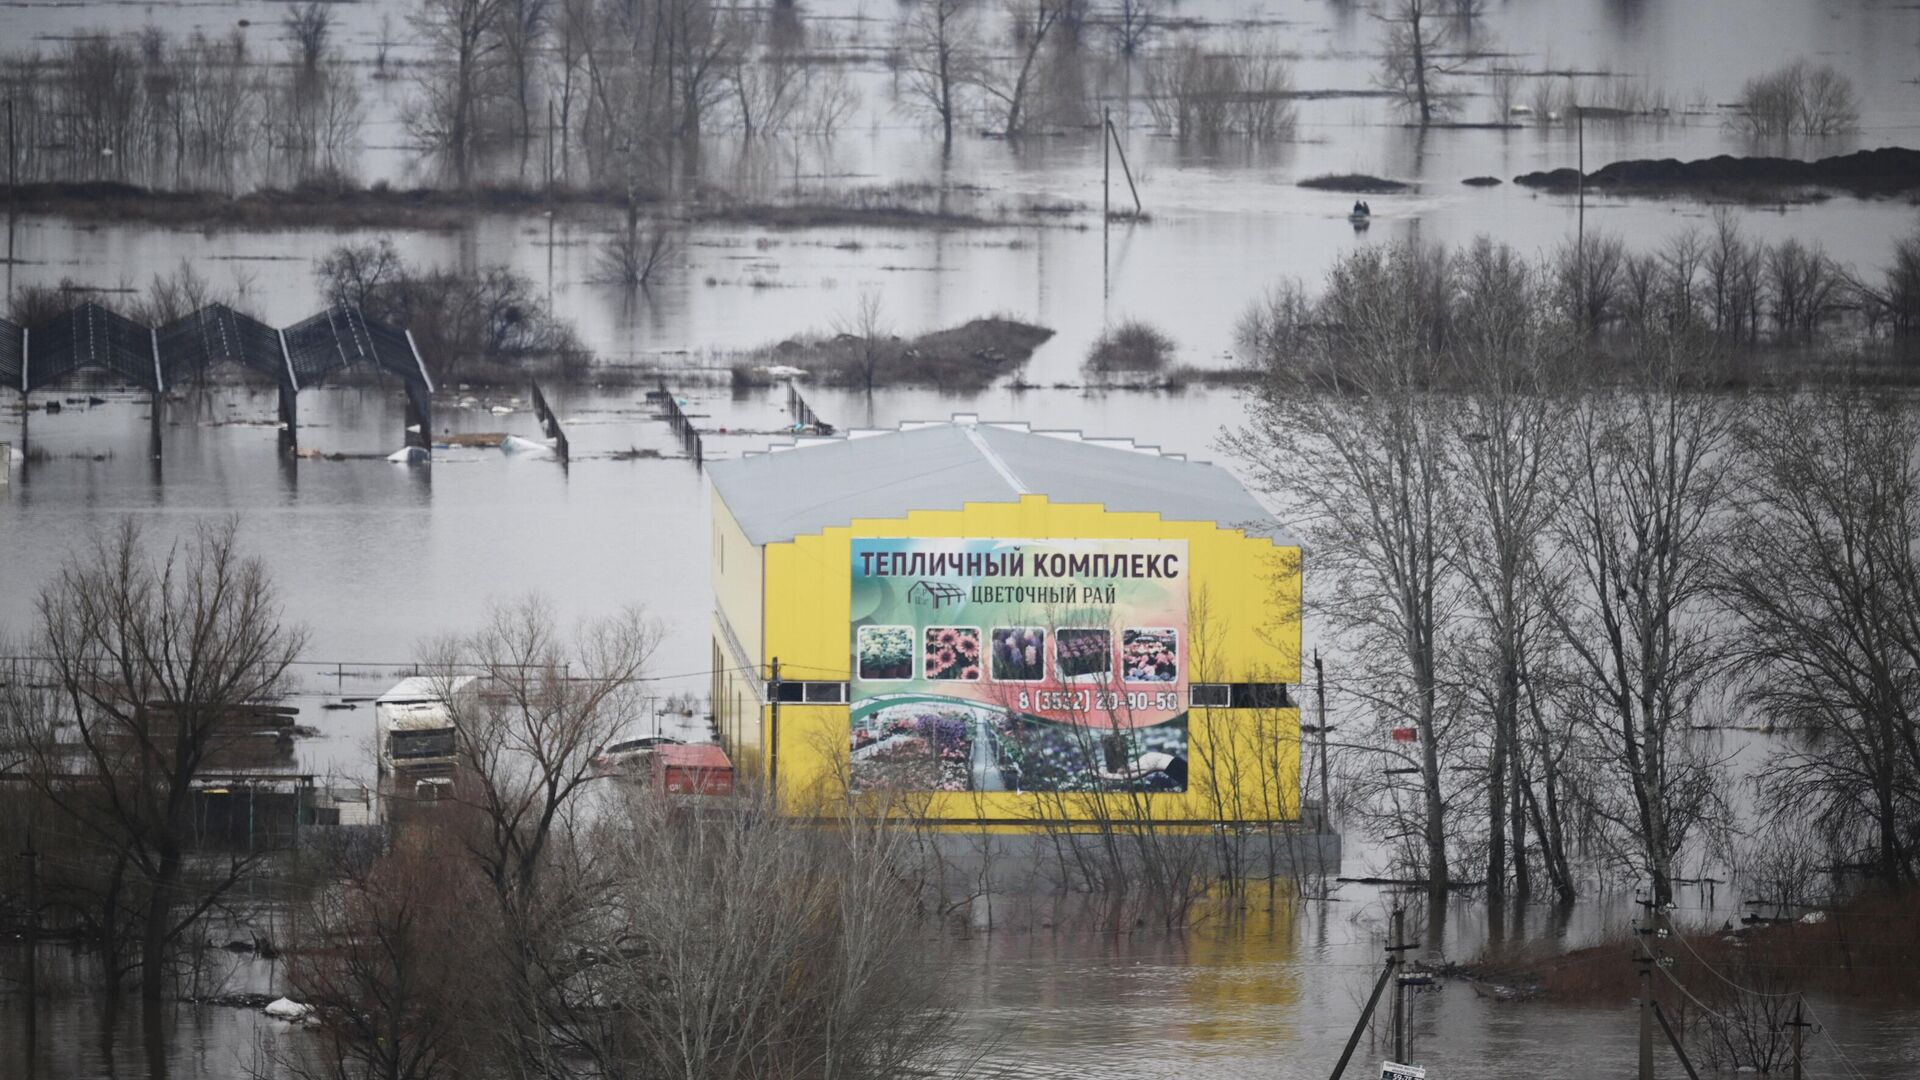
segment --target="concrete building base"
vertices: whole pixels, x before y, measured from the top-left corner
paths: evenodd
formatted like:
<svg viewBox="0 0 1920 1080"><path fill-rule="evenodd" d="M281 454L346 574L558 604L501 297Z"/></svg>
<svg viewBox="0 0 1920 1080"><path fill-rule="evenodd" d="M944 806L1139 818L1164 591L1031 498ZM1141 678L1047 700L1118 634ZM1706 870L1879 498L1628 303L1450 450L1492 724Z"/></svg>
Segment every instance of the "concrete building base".
<svg viewBox="0 0 1920 1080"><path fill-rule="evenodd" d="M950 831L927 834L927 854L945 893L953 897L985 893L1025 895L1096 890L1113 878L1148 879L1156 869L1191 880L1322 881L1340 873L1342 843L1338 833L1317 831L1311 826L1284 824L1185 831L1149 831L1120 826L1108 831L1089 830L1018 834Z"/></svg>

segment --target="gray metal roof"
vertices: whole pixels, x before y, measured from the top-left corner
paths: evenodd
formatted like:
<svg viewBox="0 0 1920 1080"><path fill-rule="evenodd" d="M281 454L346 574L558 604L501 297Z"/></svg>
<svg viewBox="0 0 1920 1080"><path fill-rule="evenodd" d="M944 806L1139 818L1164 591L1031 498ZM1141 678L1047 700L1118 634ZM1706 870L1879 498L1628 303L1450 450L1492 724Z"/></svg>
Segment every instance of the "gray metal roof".
<svg viewBox="0 0 1920 1080"><path fill-rule="evenodd" d="M965 413L946 421L909 423L899 428L806 439L708 466L715 489L753 544L779 543L863 518L898 518L913 510L957 510L971 502L1015 502L1023 494L1045 495L1054 503L1091 503L1115 512L1154 512L1169 520L1213 522L1287 545L1296 543L1263 506L1225 469L1122 439L1097 439L1066 431L1034 431L1023 423L988 423Z"/></svg>

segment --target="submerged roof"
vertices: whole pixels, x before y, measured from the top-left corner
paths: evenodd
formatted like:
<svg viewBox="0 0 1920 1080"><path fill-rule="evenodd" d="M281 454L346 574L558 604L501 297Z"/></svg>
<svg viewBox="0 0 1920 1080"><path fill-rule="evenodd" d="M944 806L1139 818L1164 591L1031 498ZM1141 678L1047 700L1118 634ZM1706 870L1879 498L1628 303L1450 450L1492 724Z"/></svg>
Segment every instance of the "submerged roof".
<svg viewBox="0 0 1920 1080"><path fill-rule="evenodd" d="M1097 504L1115 512L1153 512L1168 520L1211 522L1290 545L1294 542L1269 512L1225 469L1122 439L1091 438L1074 431L1034 431L1025 423L980 422L976 415L960 414L947 421L907 423L898 429L854 430L840 436L809 438L708 466L713 485L752 544L778 543L864 518L898 518L913 510L958 510L968 503L1017 501L1023 494L1043 495L1055 503Z"/></svg>

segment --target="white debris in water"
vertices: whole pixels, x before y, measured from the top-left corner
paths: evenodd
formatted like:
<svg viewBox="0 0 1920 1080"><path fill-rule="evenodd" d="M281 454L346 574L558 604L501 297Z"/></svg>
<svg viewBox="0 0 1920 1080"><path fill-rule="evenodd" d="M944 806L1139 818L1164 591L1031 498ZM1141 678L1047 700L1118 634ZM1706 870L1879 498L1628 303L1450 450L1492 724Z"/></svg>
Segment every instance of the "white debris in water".
<svg viewBox="0 0 1920 1080"><path fill-rule="evenodd" d="M510 415L515 409L504 405L493 405L489 411L495 415Z"/></svg>
<svg viewBox="0 0 1920 1080"><path fill-rule="evenodd" d="M425 464L431 462L431 454L425 449L415 446L410 446L397 451L386 458L388 462L400 464Z"/></svg>
<svg viewBox="0 0 1920 1080"><path fill-rule="evenodd" d="M501 442L501 451L511 454L550 455L554 452L552 447L542 442L515 435L506 435Z"/></svg>
<svg viewBox="0 0 1920 1080"><path fill-rule="evenodd" d="M1804 914L1798 921L1803 924L1816 925L1826 922L1827 914L1823 911L1815 910Z"/></svg>
<svg viewBox="0 0 1920 1080"><path fill-rule="evenodd" d="M303 1019L312 1011L312 1007L282 996L264 1007L265 1014L275 1018L290 1021L297 1021Z"/></svg>

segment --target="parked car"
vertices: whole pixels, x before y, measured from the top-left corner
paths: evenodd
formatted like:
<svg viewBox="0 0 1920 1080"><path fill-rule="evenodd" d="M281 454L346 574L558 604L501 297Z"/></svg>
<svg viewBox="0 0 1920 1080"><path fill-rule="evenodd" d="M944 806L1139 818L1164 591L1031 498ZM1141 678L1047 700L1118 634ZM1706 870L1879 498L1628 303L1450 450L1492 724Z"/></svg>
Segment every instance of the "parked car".
<svg viewBox="0 0 1920 1080"><path fill-rule="evenodd" d="M651 735L611 744L594 756L592 763L595 769L601 773L638 772L646 770L655 751L663 746L682 745L682 740L671 736Z"/></svg>

